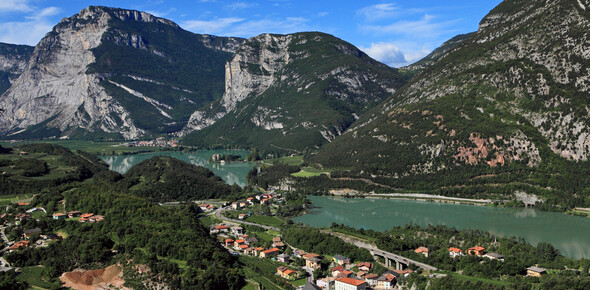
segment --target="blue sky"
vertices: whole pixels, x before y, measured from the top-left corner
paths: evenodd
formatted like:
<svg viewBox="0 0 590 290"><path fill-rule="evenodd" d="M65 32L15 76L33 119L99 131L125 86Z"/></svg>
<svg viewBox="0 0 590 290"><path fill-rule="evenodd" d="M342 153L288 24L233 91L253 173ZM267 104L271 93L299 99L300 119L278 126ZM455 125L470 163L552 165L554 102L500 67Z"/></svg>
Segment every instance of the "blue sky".
<svg viewBox="0 0 590 290"><path fill-rule="evenodd" d="M357 46L374 58L394 67L405 65L418 60L455 35L475 31L480 20L502 0L448 0L444 1L424 0L359 1L307 0L178 0L141 0L119 1L97 0L93 1L77 0L0 0L0 42L35 45L61 19L75 14L89 5L100 5L145 11L174 21L187 30L198 33L226 36L252 37L264 33L278 33L282 34L306 31L319 31L332 34Z"/></svg>

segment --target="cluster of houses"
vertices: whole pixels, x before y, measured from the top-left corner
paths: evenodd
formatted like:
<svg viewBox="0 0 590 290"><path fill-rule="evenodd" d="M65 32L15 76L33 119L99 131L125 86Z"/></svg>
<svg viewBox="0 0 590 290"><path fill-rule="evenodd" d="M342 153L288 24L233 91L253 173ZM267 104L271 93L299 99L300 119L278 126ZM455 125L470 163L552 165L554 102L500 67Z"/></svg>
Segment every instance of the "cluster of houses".
<svg viewBox="0 0 590 290"><path fill-rule="evenodd" d="M23 232L22 240L11 245L7 250L10 252L23 248L29 247L31 243L31 238L38 234L40 239L35 242L36 246L46 246L48 241L55 240L59 239L59 236L53 233L45 234L47 235L42 235L42 229L38 228L31 229L25 230Z"/></svg>
<svg viewBox="0 0 590 290"><path fill-rule="evenodd" d="M142 141L138 141L128 142L124 143L124 146L129 147L172 147L174 148L179 146L178 141L173 139L171 140L165 140L167 139L163 137L159 137L154 140Z"/></svg>
<svg viewBox="0 0 590 290"><path fill-rule="evenodd" d="M232 209L237 210L242 209L251 205L258 204L264 205L265 204L269 204L273 200L279 199L282 197L278 194L276 193L268 193L266 194L262 194L254 196L255 197L250 197L245 200L240 201L232 202L231 207L232 205ZM283 200L279 200L280 203Z"/></svg>
<svg viewBox="0 0 590 290"><path fill-rule="evenodd" d="M202 212L209 212L214 210L218 208L215 205L211 204L199 204L199 207Z"/></svg>
<svg viewBox="0 0 590 290"><path fill-rule="evenodd" d="M92 223L97 222L104 220L104 216L100 215L96 215L92 213L85 213L83 214L79 211L71 211L67 213L57 213L53 214L53 219L56 220L64 220L70 218L70 219L75 218L79 218L78 221L81 222L88 222Z"/></svg>
<svg viewBox="0 0 590 290"><path fill-rule="evenodd" d="M321 289L338 289L355 290L376 289L392 289L396 284L397 279L401 276L406 276L413 272L412 270L390 270L385 272L380 275L372 273L374 264L370 262L359 262L355 264L348 258L341 255L334 255L332 258L332 264L335 266L330 269L331 275L327 277L316 280L316 285Z"/></svg>
<svg viewBox="0 0 590 290"><path fill-rule="evenodd" d="M500 254L491 252L485 252L485 248L484 248L480 246L476 246L476 247L469 248L467 251L468 255L479 256L490 259L491 260L498 260L503 262L504 260L504 256ZM448 251L449 251L449 256L452 258L460 257L465 255L463 251L461 249L453 247L450 247Z"/></svg>

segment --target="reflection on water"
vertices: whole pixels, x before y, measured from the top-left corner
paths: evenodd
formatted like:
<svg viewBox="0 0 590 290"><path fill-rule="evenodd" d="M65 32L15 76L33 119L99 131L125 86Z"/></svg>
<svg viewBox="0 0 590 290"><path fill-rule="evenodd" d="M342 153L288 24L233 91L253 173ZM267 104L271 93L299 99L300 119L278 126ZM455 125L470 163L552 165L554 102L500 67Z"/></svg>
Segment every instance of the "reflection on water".
<svg viewBox="0 0 590 290"><path fill-rule="evenodd" d="M240 155L244 158L249 152L245 150L204 150L200 151L187 153L181 152L158 152L132 155L118 156L100 156L101 159L110 165L111 170L124 174L137 164L143 161L151 158L155 156L169 156L198 166L202 166L211 170L217 175L221 177L225 182L231 185L236 184L242 187L246 185L246 174L256 165L250 162L241 162L227 163L223 165L216 163L210 163L209 159L213 154L228 155Z"/></svg>
<svg viewBox="0 0 590 290"><path fill-rule="evenodd" d="M381 231L389 229L394 226L399 226L411 223L423 226L431 225L444 225L461 229L478 229L502 236L516 236L525 238L530 243L548 242L552 244L568 257L581 258L590 258L590 219L534 210L530 208L496 208L490 207L390 199L348 199L329 197L309 196L315 207L306 215L294 219L295 221L317 226L328 226L333 222L344 224L358 228L372 229Z"/></svg>

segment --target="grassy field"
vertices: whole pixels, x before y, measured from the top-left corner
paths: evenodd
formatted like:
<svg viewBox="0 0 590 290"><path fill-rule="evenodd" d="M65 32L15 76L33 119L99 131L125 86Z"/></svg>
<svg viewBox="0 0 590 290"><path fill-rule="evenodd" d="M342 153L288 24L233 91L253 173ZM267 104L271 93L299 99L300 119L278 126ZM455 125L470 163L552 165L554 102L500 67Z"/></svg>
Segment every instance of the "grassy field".
<svg viewBox="0 0 590 290"><path fill-rule="evenodd" d="M291 285L292 285L296 287L299 286L304 286L307 282L307 278L305 277L291 282L290 281Z"/></svg>
<svg viewBox="0 0 590 290"><path fill-rule="evenodd" d="M310 177L319 176L323 174L328 174L331 172L330 171L319 169L318 169L311 167L305 167L301 169L301 171L291 174L292 176L299 177Z"/></svg>
<svg viewBox="0 0 590 290"><path fill-rule="evenodd" d="M206 216L199 218L199 219L203 225L207 228L213 224L217 224L223 222L214 215L209 215L211 216Z"/></svg>
<svg viewBox="0 0 590 290"><path fill-rule="evenodd" d="M303 155L299 155L301 156L285 157L277 158L275 159L265 160L265 162L270 163L277 165L277 164L292 165L299 165L303 163Z"/></svg>
<svg viewBox="0 0 590 290"><path fill-rule="evenodd" d="M261 285L264 289L282 289L280 286L274 283L275 280L282 279L279 277L274 275L276 272L277 267L283 265L282 263L274 262L268 259L261 259L250 257L244 256L240 256L239 259L240 263L244 265L243 269L245 274L248 279L255 281Z"/></svg>
<svg viewBox="0 0 590 290"><path fill-rule="evenodd" d="M446 272L446 274L448 274L453 277L460 280L466 280L470 281L475 282L479 281L483 283L490 284L498 286L507 286L512 285L512 283L507 281L501 281L484 278L475 277L469 276L464 275L453 272Z"/></svg>
<svg viewBox="0 0 590 290"><path fill-rule="evenodd" d="M22 267L21 269L22 273L17 276L17 280L27 283L34 288L49 289L56 289L60 287L60 283L53 283L45 279L43 274L44 268L40 266L31 266L29 267Z"/></svg>
<svg viewBox="0 0 590 290"><path fill-rule="evenodd" d="M251 222L259 224L271 226L275 227L279 227L284 222L279 218L271 216L260 216L254 215L247 218L247 222Z"/></svg>
<svg viewBox="0 0 590 290"><path fill-rule="evenodd" d="M244 290L257 290L259 289L259 285L258 284L254 284L257 282L252 282L248 281L248 283L241 289Z"/></svg>

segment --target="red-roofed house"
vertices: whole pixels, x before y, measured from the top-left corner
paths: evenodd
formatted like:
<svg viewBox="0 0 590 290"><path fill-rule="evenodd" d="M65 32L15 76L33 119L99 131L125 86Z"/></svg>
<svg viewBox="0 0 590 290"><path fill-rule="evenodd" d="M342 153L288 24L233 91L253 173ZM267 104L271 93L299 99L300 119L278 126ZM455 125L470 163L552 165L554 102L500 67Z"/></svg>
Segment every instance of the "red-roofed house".
<svg viewBox="0 0 590 290"><path fill-rule="evenodd" d="M225 239L225 244L226 246L230 246L234 244L234 240L232 239L227 238L229 239Z"/></svg>
<svg viewBox="0 0 590 290"><path fill-rule="evenodd" d="M471 255L483 256L485 248L484 248L480 246L476 246L468 249L468 254Z"/></svg>
<svg viewBox="0 0 590 290"><path fill-rule="evenodd" d="M420 247L415 250L415 253L425 255L423 256L428 257L429 251L429 249L425 247Z"/></svg>
<svg viewBox="0 0 590 290"><path fill-rule="evenodd" d="M239 246L239 249L243 251L245 251L248 247L249 249L249 246L245 244L243 244Z"/></svg>
<svg viewBox="0 0 590 290"><path fill-rule="evenodd" d="M12 245L8 250L11 252L18 249L22 247L28 247L30 241L26 240L18 242L17 242Z"/></svg>
<svg viewBox="0 0 590 290"><path fill-rule="evenodd" d="M464 256L464 254L462 250L458 248L452 247L450 247L449 250L449 255L452 259L453 258L460 256Z"/></svg>
<svg viewBox="0 0 590 290"><path fill-rule="evenodd" d="M277 248L273 248L261 252L260 255L261 258L264 258L273 256L277 256L279 253L279 249Z"/></svg>
<svg viewBox="0 0 590 290"><path fill-rule="evenodd" d="M373 268L373 263L367 262L361 262L356 264L359 270L366 271L368 272L369 271Z"/></svg>
<svg viewBox="0 0 590 290"><path fill-rule="evenodd" d="M356 279L348 278L337 278L335 282L335 289L338 290L363 290L367 289L368 285L369 284L365 281Z"/></svg>

